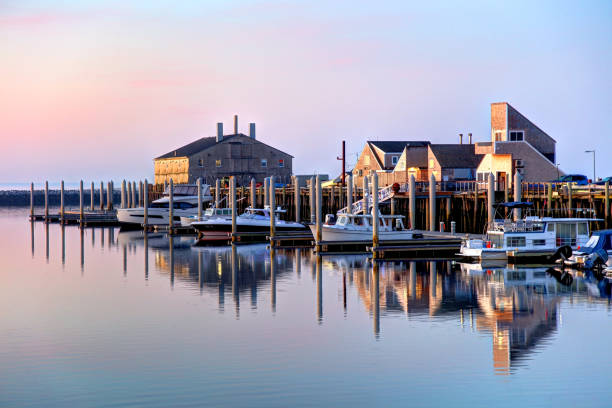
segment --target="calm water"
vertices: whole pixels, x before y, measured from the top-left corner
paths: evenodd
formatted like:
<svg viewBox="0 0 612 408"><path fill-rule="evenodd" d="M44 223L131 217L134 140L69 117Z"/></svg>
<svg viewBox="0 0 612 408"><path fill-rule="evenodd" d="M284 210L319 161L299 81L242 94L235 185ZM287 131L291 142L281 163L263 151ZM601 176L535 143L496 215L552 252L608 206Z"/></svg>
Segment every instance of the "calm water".
<svg viewBox="0 0 612 408"><path fill-rule="evenodd" d="M447 261L383 263L375 268L364 256L312 257L309 251L284 250L271 254L263 244L225 248L192 248L192 238L169 238L158 234L126 233L107 228L85 229L28 223L25 210L0 210L2 266L0 274L0 407L37 406L145 406L154 407L207 406L517 406L610 406L612 314L605 287L594 278L575 273L572 284L543 268L465 268Z"/></svg>

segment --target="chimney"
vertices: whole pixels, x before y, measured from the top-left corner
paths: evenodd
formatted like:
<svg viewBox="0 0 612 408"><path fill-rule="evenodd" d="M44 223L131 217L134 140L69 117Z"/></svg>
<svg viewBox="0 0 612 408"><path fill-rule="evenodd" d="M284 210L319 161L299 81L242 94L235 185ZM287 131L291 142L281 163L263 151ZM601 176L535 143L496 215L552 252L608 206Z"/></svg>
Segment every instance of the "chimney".
<svg viewBox="0 0 612 408"><path fill-rule="evenodd" d="M223 123L217 123L217 135L216 142L218 143L222 141L223 139Z"/></svg>
<svg viewBox="0 0 612 408"><path fill-rule="evenodd" d="M234 134L238 134L238 115L234 115Z"/></svg>
<svg viewBox="0 0 612 408"><path fill-rule="evenodd" d="M255 123L250 123L249 126L249 137L253 139L256 139L256 134Z"/></svg>
<svg viewBox="0 0 612 408"><path fill-rule="evenodd" d="M472 144L472 133L468 133L468 144Z"/></svg>
<svg viewBox="0 0 612 408"><path fill-rule="evenodd" d="M459 135L460 140L460 144L463 144L463 135L461 132Z"/></svg>

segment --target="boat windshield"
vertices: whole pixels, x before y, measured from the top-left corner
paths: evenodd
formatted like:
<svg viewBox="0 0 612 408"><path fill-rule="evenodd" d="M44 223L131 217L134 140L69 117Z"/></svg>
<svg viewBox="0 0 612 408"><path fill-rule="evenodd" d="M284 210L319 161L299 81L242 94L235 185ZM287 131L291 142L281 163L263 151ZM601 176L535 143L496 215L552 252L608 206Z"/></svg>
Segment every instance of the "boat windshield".
<svg viewBox="0 0 612 408"><path fill-rule="evenodd" d="M204 215L207 216L212 216L214 213L214 208L208 208L207 210L206 208Z"/></svg>
<svg viewBox="0 0 612 408"><path fill-rule="evenodd" d="M259 209L247 209L243 215L242 216L246 218L259 219L268 219L269 217L266 211Z"/></svg>
<svg viewBox="0 0 612 408"><path fill-rule="evenodd" d="M593 235L587 242L584 246L585 247L594 248L596 247L598 242L599 242L600 236L598 235Z"/></svg>

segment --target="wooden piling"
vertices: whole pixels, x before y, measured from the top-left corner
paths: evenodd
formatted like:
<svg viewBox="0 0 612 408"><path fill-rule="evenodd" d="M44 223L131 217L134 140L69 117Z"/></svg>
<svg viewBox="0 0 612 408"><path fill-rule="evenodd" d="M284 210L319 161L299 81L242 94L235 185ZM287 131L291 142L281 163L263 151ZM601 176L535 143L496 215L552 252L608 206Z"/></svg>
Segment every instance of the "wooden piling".
<svg viewBox="0 0 612 408"><path fill-rule="evenodd" d="M101 180L100 184L99 195L99 202L100 210L103 211L104 209L104 184Z"/></svg>
<svg viewBox="0 0 612 408"><path fill-rule="evenodd" d="M321 183L320 176L317 174L315 183L316 195L316 234L315 239L317 246L317 251L321 251L320 250L319 242L320 243L322 239L322 198Z"/></svg>
<svg viewBox="0 0 612 408"><path fill-rule="evenodd" d="M232 220L232 234L237 234L237 212L236 189L236 180L234 176L230 176L230 192L231 208L232 214L231 212Z"/></svg>
<svg viewBox="0 0 612 408"><path fill-rule="evenodd" d="M80 215L79 222L82 226L84 219L84 203L83 184L83 180L80 180L79 191L79 213Z"/></svg>
<svg viewBox="0 0 612 408"><path fill-rule="evenodd" d="M95 197L94 199L95 187L93 180L91 183L90 192L90 211L94 211L95 207Z"/></svg>
<svg viewBox="0 0 612 408"><path fill-rule="evenodd" d="M416 200L415 177L411 173L409 181L409 210L410 228L415 230L416 226Z"/></svg>
<svg viewBox="0 0 612 408"><path fill-rule="evenodd" d="M352 175L348 174L346 182L347 182L347 212L348 214L352 214L353 193L353 182Z"/></svg>
<svg viewBox="0 0 612 408"><path fill-rule="evenodd" d="M134 181L132 181L132 205L134 208L139 206L136 200L136 182Z"/></svg>
<svg viewBox="0 0 612 408"><path fill-rule="evenodd" d="M216 179L215 182L215 208L220 208L221 192L221 184L219 179Z"/></svg>
<svg viewBox="0 0 612 408"><path fill-rule="evenodd" d="M256 194L256 182L254 178L251 178L250 183L250 196L251 206L252 208L256 208L257 207Z"/></svg>
<svg viewBox="0 0 612 408"><path fill-rule="evenodd" d="M170 235L172 233L173 223L173 209L174 189L174 185L172 177L169 182L169 215L168 213L169 221L169 231Z"/></svg>
<svg viewBox="0 0 612 408"><path fill-rule="evenodd" d="M432 172L430 176L429 185L429 226L430 231L435 231L436 227L436 181L435 174Z"/></svg>
<svg viewBox="0 0 612 408"><path fill-rule="evenodd" d="M605 221L606 228L608 227L610 218L610 198L609 181L605 181L604 199L604 203L605 209L604 207Z"/></svg>
<svg viewBox="0 0 612 408"><path fill-rule="evenodd" d="M270 185L268 176L265 178L264 179L264 207L267 206L269 206L269 185Z"/></svg>
<svg viewBox="0 0 612 408"><path fill-rule="evenodd" d="M143 204L143 182L139 180L138 199L139 206L142 206Z"/></svg>
<svg viewBox="0 0 612 408"><path fill-rule="evenodd" d="M146 232L148 229L148 198L149 200L148 193L148 181L146 178L144 181L144 187L145 193L143 198L144 202L143 203L144 215L144 219L145 239L146 237ZM145 247L145 254L147 250Z"/></svg>
<svg viewBox="0 0 612 408"><path fill-rule="evenodd" d="M313 225L316 221L316 206L315 201L316 203L315 192L315 177L311 177L310 180L309 198L310 210L310 221Z"/></svg>
<svg viewBox="0 0 612 408"><path fill-rule="evenodd" d="M488 173L488 181L487 202L487 206L488 224L490 227L493 223L494 219L494 194L495 196L494 187L494 177L493 173Z"/></svg>
<svg viewBox="0 0 612 408"><path fill-rule="evenodd" d="M299 223L300 221L301 216L300 212L301 207L300 192L299 182L297 176L293 176L294 196L295 217L295 221Z"/></svg>
<svg viewBox="0 0 612 408"><path fill-rule="evenodd" d="M127 181L123 180L121 186L121 208L126 208L126 182Z"/></svg>
<svg viewBox="0 0 612 408"><path fill-rule="evenodd" d="M48 181L45 181L45 190L44 194L45 210L44 209L45 217L45 221L48 222L49 216L49 194Z"/></svg>
<svg viewBox="0 0 612 408"><path fill-rule="evenodd" d="M199 222L202 218L202 179L199 177L196 182L197 189L198 205L197 215L197 219Z"/></svg>
<svg viewBox="0 0 612 408"><path fill-rule="evenodd" d="M379 226L378 189L378 176L375 171L372 175L372 199L373 203L372 218L373 247L372 248L374 258L378 258L379 236Z"/></svg>
<svg viewBox="0 0 612 408"><path fill-rule="evenodd" d="M34 183L32 182L30 186L30 211L31 219L34 220Z"/></svg>
<svg viewBox="0 0 612 408"><path fill-rule="evenodd" d="M60 221L63 225L64 221L65 209L64 190L64 180L61 180L60 187Z"/></svg>
<svg viewBox="0 0 612 408"><path fill-rule="evenodd" d="M126 202L127 208L132 208L132 186L131 182L127 181L127 200Z"/></svg>
<svg viewBox="0 0 612 408"><path fill-rule="evenodd" d="M113 204L114 198L114 186L112 181L107 182L107 210L109 211L113 210L114 206L114 202Z"/></svg>
<svg viewBox="0 0 612 408"><path fill-rule="evenodd" d="M567 183L568 195L568 215L570 218L573 214L572 207L573 209L573 196L572 198L573 193L572 189L572 185L571 183Z"/></svg>
<svg viewBox="0 0 612 408"><path fill-rule="evenodd" d="M275 177L271 176L269 179L269 186L270 190L269 195L270 217L270 238L275 237L275 222L276 218L275 213L276 208L275 207Z"/></svg>
<svg viewBox="0 0 612 408"><path fill-rule="evenodd" d="M552 188L552 183L547 183L547 209L548 215L550 215L552 208L553 193Z"/></svg>
<svg viewBox="0 0 612 408"><path fill-rule="evenodd" d="M519 202L522 200L522 194L521 187L522 189L521 181L522 183L522 178L519 172L517 170L514 176L514 201ZM521 211L519 208L515 208L513 218L514 216L514 221L518 221L521 217Z"/></svg>

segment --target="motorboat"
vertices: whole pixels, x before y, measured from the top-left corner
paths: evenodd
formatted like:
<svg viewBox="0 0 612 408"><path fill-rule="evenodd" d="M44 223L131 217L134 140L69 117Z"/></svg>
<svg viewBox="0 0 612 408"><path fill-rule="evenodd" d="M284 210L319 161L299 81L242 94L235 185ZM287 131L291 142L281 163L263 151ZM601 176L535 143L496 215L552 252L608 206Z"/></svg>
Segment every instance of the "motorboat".
<svg viewBox="0 0 612 408"><path fill-rule="evenodd" d="M495 219L488 229L483 239L466 239L462 244L459 256L469 259L481 261L486 260L497 260L518 259L525 260L538 258L553 261L558 258L568 258L572 255L572 251L586 244L589 239L589 222L598 220L587 218L563 218L527 216L514 222L510 218L502 219ZM513 202L501 204L497 207L512 210L517 208L524 209L531 208L532 204L528 202Z"/></svg>
<svg viewBox="0 0 612 408"><path fill-rule="evenodd" d="M268 205L263 208L254 208L248 207L243 214L237 215L236 222L237 232L265 232L270 231L271 215L271 210ZM191 226L201 233L203 239L219 239L230 238L232 231L232 221L231 216L229 218L223 217L212 217L208 219L199 221L192 221ZM291 231L307 231L306 225L300 223L282 220L279 215L287 211L278 208L274 211L275 223L275 229L280 232Z"/></svg>
<svg viewBox="0 0 612 408"><path fill-rule="evenodd" d="M197 215L198 205L198 196L197 185L186 184L182 185L175 185L173 192L173 223L180 223L181 217L188 216ZM148 209L148 225L169 225L169 186L164 192L164 196L161 198L152 202ZM122 208L117 210L117 219L120 225L125 228L140 228L144 222L144 207L138 207L136 208ZM210 185L202 185L202 205L211 201L213 198L210 193Z"/></svg>
<svg viewBox="0 0 612 408"><path fill-rule="evenodd" d="M327 217L326 223L322 225L322 240L328 242L360 241L361 242L373 240L373 218L372 214L364 214L363 212L358 214L344 213L338 213L336 222L331 224L331 217ZM379 242L407 240L423 236L420 234L415 234L413 230L406 229L403 224L403 216L399 215L383 215L379 213L378 218L379 225L378 232ZM316 224L309 225L314 237L316 235Z"/></svg>
<svg viewBox="0 0 612 408"><path fill-rule="evenodd" d="M189 227L192 223L196 221L207 220L213 218L225 218L231 220L232 214L232 208L222 208L210 207L205 210L200 220L197 214L185 216L181 216L180 219L181 226L185 227Z"/></svg>

